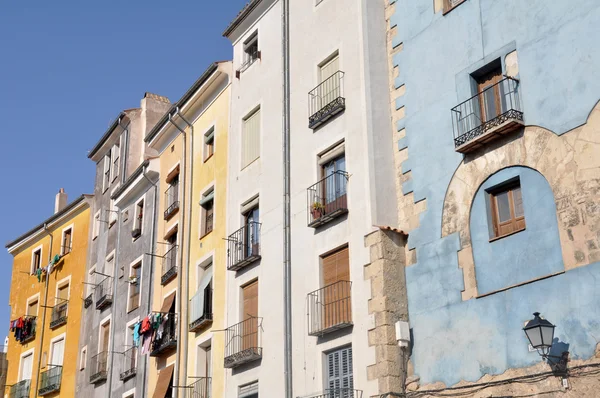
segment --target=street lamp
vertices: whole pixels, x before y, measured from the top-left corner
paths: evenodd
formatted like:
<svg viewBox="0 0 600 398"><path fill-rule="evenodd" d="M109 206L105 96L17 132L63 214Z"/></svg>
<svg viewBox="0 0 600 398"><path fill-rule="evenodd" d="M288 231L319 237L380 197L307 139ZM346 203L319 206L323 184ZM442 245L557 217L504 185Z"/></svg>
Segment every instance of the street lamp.
<svg viewBox="0 0 600 398"><path fill-rule="evenodd" d="M548 361L555 371L565 372L568 359L568 352L563 352L561 356L550 355L550 351L552 347L554 336L555 325L545 319L540 318L540 312L534 312L534 318L527 323L523 329L532 347L537 350L540 356Z"/></svg>

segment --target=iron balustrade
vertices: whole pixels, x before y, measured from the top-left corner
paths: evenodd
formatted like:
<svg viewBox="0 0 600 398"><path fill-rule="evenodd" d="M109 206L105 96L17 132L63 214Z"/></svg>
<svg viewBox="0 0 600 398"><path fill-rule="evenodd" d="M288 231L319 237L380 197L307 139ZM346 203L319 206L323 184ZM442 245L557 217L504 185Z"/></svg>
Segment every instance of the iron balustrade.
<svg viewBox="0 0 600 398"><path fill-rule="evenodd" d="M27 380L22 380L15 384L10 387L10 391L9 396L11 398L29 398L31 380L29 379L25 379Z"/></svg>
<svg viewBox="0 0 600 398"><path fill-rule="evenodd" d="M106 277L95 287L96 305L96 309L101 310L111 305L113 300L113 277Z"/></svg>
<svg viewBox="0 0 600 398"><path fill-rule="evenodd" d="M164 219L167 219L179 209L179 180L173 182L165 192L165 200L166 208L164 212Z"/></svg>
<svg viewBox="0 0 600 398"><path fill-rule="evenodd" d="M167 251L164 255L162 259L162 269L161 284L165 284L174 278L177 274L177 265L178 245L172 245Z"/></svg>
<svg viewBox="0 0 600 398"><path fill-rule="evenodd" d="M190 301L189 312L190 316L189 323L189 332L195 332L213 321L212 304L212 289L208 287L205 289L196 291L197 292Z"/></svg>
<svg viewBox="0 0 600 398"><path fill-rule="evenodd" d="M58 365L48 365L48 369L40 374L40 379L41 379L39 387L38 395L42 396L48 394L55 392L60 390L62 374L63 367Z"/></svg>
<svg viewBox="0 0 600 398"><path fill-rule="evenodd" d="M55 328L60 326L66 324L67 320L68 302L65 302L54 306L52 310L50 324L50 328Z"/></svg>
<svg viewBox="0 0 600 398"><path fill-rule="evenodd" d="M134 346L128 349L123 353L124 357L124 363L123 370L120 374L120 380L123 381L128 379L136 375L137 369L137 347Z"/></svg>
<svg viewBox="0 0 600 398"><path fill-rule="evenodd" d="M348 173L344 171L335 171L307 189L308 223L308 227L317 227L326 223L339 216L348 212L347 201L347 191Z"/></svg>
<svg viewBox="0 0 600 398"><path fill-rule="evenodd" d="M176 348L177 344L177 314L171 313L163 314L167 319L163 320L159 328L155 333L155 336L151 348L150 356L157 356L168 350Z"/></svg>
<svg viewBox="0 0 600 398"><path fill-rule="evenodd" d="M193 383L189 385L186 389L185 394L185 398L210 398L212 389L212 377L200 377Z"/></svg>
<svg viewBox="0 0 600 398"><path fill-rule="evenodd" d="M86 308L90 307L93 303L93 293L90 293L84 300L84 308Z"/></svg>
<svg viewBox="0 0 600 398"><path fill-rule="evenodd" d="M352 324L351 291L352 282L348 281L338 281L308 294L309 328L309 335L314 336L320 336L333 331L353 325Z"/></svg>
<svg viewBox="0 0 600 398"><path fill-rule="evenodd" d="M104 381L107 379L108 351L104 351L99 353L91 358L90 383L96 383Z"/></svg>
<svg viewBox="0 0 600 398"><path fill-rule="evenodd" d="M516 126L522 125L523 115L519 92L519 81L513 78L507 77L456 106L452 110L454 141L455 147L459 152L463 152L460 148L468 147L468 142L477 143L484 137L486 142L493 137L487 137L488 133L502 134L511 130Z"/></svg>
<svg viewBox="0 0 600 398"><path fill-rule="evenodd" d="M246 60L240 67L236 72L236 77L239 78L241 74L242 73L246 70L254 63L258 60L261 59L261 52L257 49L249 53L246 53L247 58Z"/></svg>
<svg viewBox="0 0 600 398"><path fill-rule="evenodd" d="M261 258L260 251L260 234L261 224L258 222L248 222L248 223L228 237L228 270L236 271L253 262Z"/></svg>
<svg viewBox="0 0 600 398"><path fill-rule="evenodd" d="M224 364L225 368L233 368L248 362L254 361L262 358L262 346L261 342L262 334L262 318L255 317L251 317L230 327L225 330L226 343Z"/></svg>
<svg viewBox="0 0 600 398"><path fill-rule="evenodd" d="M338 389L328 389L314 395L311 395L305 398L363 398L363 390L358 390L347 388L340 388Z"/></svg>
<svg viewBox="0 0 600 398"><path fill-rule="evenodd" d="M338 71L325 80L308 93L309 109L309 128L315 129L345 109L345 102L343 86L344 72Z"/></svg>

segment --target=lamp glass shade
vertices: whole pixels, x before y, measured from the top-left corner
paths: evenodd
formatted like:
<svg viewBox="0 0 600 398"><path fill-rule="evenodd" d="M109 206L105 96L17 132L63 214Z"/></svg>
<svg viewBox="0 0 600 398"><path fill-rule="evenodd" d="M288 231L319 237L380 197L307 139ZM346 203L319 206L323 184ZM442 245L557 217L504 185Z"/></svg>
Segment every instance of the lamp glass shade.
<svg viewBox="0 0 600 398"><path fill-rule="evenodd" d="M539 348L543 346L542 334L540 328L541 327L534 327L529 329L525 329L525 333L529 341L533 348Z"/></svg>
<svg viewBox="0 0 600 398"><path fill-rule="evenodd" d="M554 330L555 326L545 319L540 318L540 314L536 312L533 319L528 322L524 329L523 329L532 347L536 349L543 348L551 348L553 342Z"/></svg>
<svg viewBox="0 0 600 398"><path fill-rule="evenodd" d="M546 347L551 347L553 342L554 330L554 326L550 326L544 325L545 326L540 326L541 331L542 345Z"/></svg>

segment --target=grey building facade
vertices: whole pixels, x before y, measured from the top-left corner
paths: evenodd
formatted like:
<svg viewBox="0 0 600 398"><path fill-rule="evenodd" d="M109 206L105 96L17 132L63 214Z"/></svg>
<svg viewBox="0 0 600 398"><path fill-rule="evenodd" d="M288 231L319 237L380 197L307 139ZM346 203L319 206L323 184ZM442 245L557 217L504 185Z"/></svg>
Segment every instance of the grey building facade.
<svg viewBox="0 0 600 398"><path fill-rule="evenodd" d="M77 376L76 392L78 396L97 397L111 397L144 396L147 358L138 354L133 346L133 326L149 312L150 286L153 257L149 253L153 252L153 232L156 219L156 189L153 184L158 176L158 168L154 172L152 162L145 160L148 156L143 138L169 107L168 99L154 94L146 93L139 108L122 111L89 154L89 158L96 162L96 173L88 259L86 267L87 277L81 325L81 334L79 352L80 371Z"/></svg>

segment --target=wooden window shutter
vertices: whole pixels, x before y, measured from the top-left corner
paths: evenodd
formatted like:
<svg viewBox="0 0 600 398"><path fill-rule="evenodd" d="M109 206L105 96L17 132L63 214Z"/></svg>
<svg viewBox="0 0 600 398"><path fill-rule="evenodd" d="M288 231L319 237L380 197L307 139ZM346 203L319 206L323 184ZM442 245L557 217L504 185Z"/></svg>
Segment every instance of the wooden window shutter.
<svg viewBox="0 0 600 398"><path fill-rule="evenodd" d="M343 389L352 390L353 388L352 354L352 347L347 347L327 354L328 378L328 388L335 390ZM333 393L337 396L343 397L344 396L352 396L341 392L338 394Z"/></svg>
<svg viewBox="0 0 600 398"><path fill-rule="evenodd" d="M243 288L243 320L247 319L251 317L258 317L258 281L254 281Z"/></svg>
<svg viewBox="0 0 600 398"><path fill-rule="evenodd" d="M323 270L323 285L326 286L341 281L350 281L349 262L349 251L347 247L342 249L323 258L322 266Z"/></svg>

